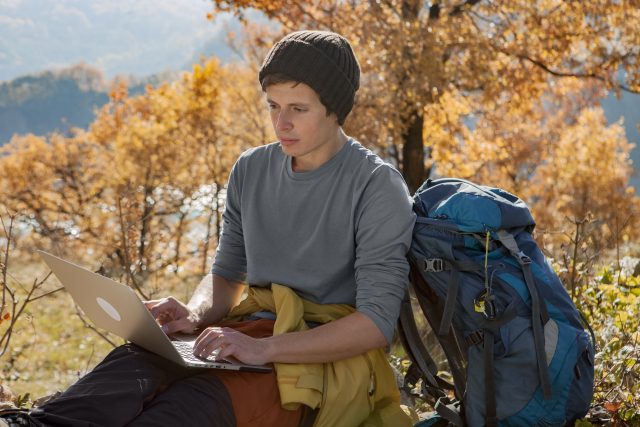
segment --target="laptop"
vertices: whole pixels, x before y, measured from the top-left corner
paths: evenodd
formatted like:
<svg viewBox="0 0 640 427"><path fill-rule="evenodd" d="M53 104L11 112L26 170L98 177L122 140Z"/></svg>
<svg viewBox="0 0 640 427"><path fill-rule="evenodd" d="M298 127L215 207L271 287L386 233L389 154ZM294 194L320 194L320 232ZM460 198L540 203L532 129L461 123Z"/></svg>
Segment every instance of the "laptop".
<svg viewBox="0 0 640 427"><path fill-rule="evenodd" d="M131 288L52 255L43 251L37 251L77 304L95 325L117 335L165 358L186 367L206 368L258 372L271 372L272 368L268 366L249 365L221 360L215 360L216 352L205 359L194 356L192 350L197 336L184 334L168 337L162 330L144 304Z"/></svg>

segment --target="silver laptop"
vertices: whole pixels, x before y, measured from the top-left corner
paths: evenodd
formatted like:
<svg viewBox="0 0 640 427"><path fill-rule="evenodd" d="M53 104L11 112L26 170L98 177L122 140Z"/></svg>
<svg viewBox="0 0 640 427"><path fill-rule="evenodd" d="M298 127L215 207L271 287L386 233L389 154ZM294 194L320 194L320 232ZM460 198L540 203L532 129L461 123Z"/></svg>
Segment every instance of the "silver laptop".
<svg viewBox="0 0 640 427"><path fill-rule="evenodd" d="M85 314L99 327L115 334L163 357L184 366L206 368L260 372L270 372L272 367L241 364L215 359L215 353L206 359L196 357L192 351L196 335L179 335L169 338L162 330L143 303L131 288L42 251L37 251Z"/></svg>

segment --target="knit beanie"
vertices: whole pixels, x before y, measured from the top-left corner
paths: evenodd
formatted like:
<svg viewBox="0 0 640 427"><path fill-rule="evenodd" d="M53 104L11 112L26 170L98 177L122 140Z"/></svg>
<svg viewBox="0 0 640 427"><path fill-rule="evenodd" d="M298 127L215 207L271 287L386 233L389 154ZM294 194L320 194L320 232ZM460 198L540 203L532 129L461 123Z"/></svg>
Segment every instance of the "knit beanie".
<svg viewBox="0 0 640 427"><path fill-rule="evenodd" d="M305 83L317 92L322 102L330 112L335 112L341 126L354 105L355 94L359 87L360 68L350 44L344 37L336 33L324 31L298 31L287 35L273 46L267 55L259 71L259 79L261 86L266 76L272 74L282 74L293 81Z"/></svg>

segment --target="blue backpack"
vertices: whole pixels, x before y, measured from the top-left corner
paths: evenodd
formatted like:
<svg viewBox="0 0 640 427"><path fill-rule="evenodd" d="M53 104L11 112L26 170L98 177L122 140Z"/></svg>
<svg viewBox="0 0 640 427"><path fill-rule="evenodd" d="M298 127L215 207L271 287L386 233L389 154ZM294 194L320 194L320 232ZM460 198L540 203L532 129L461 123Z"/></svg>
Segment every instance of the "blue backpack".
<svg viewBox="0 0 640 427"><path fill-rule="evenodd" d="M456 179L440 179L425 182L414 196L414 207L417 217L410 253L412 293L419 304L421 315L427 319L445 353L453 382L440 375L437 365L423 342L409 296L404 300L399 323L400 335L412 363L405 377L405 386L414 387L418 380L422 380L422 394L450 424L461 426L562 426L586 415L593 396L594 340L585 330L586 323L532 237L535 223L525 202L508 192Z"/></svg>

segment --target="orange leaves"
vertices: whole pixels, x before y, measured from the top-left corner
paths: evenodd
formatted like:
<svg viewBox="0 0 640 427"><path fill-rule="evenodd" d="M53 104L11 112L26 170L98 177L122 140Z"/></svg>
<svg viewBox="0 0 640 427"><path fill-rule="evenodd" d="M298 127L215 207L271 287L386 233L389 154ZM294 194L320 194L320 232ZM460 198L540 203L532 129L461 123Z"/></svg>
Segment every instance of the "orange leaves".
<svg viewBox="0 0 640 427"><path fill-rule="evenodd" d="M110 103L102 108L88 132L78 132L70 138L55 134L46 139L29 135L16 138L3 148L0 157L0 199L4 205L22 214L31 230L30 238L39 238L41 247L62 242L65 249L72 250L77 245L94 260L102 258L109 268L128 269L141 279L155 272L176 271L186 259L204 257L197 265L206 265L207 251L202 252L202 242L210 239L205 233L219 233L211 226L220 222L211 218L220 214L218 196L238 155L251 145L267 142L261 94L253 72L243 68L221 67L215 59L194 66L193 72L185 74L177 81L154 88L148 87L145 95L128 97L125 85L116 85L112 91Z"/></svg>
<svg viewBox="0 0 640 427"><path fill-rule="evenodd" d="M540 202L536 213L544 225L561 229L565 218L584 218L592 212L602 226L601 242L618 234L615 224L621 225L638 214L638 199L628 191L628 180L632 172L632 168L629 159L630 144L626 141L622 127L618 124L606 125L602 110L598 108L586 108L580 112L576 123L561 129L549 160L538 168L533 184L532 195Z"/></svg>
<svg viewBox="0 0 640 427"><path fill-rule="evenodd" d="M11 314L9 312L5 312L0 318L0 324L4 322L5 321L9 321L11 318Z"/></svg>
<svg viewBox="0 0 640 427"><path fill-rule="evenodd" d="M1 325L5 322L7 322L11 320L11 314L7 311L1 316L0 317L0 325ZM1 388L0 386L0 390L1 392Z"/></svg>
<svg viewBox="0 0 640 427"><path fill-rule="evenodd" d="M378 150L401 169L411 160L401 157L403 145L409 143L406 133L417 113L424 112L422 131L425 152L424 163L436 173L473 179L515 191L533 204L542 228L558 230L567 216L576 217L592 210L603 223L619 220L620 212L635 210L639 200L627 186L631 170L628 160L630 146L617 125L607 126L596 106L605 89L615 88L622 77L627 87L640 89L640 33L636 30L640 11L632 2L563 2L559 0L480 2L460 10L458 1L441 1L437 16L429 13L429 8L414 8L415 2L396 1L372 2L317 1L293 3L286 1L277 2L279 10L274 15L268 1L218 1L214 4L238 11L250 6L262 10L290 30L305 28L330 29L344 34L351 42L362 67L362 84L354 111L347 121L347 131ZM410 181L422 181L423 177L405 177Z"/></svg>
<svg viewBox="0 0 640 427"><path fill-rule="evenodd" d="M603 406L609 413L614 414L619 410L622 404L622 402L604 402Z"/></svg>
<svg viewBox="0 0 640 427"><path fill-rule="evenodd" d="M286 8L291 8L296 5L296 2L291 0L238 0L234 1L220 0L213 0L216 11L221 12L232 12L243 19L243 15L242 13L243 9L252 8L263 11L266 15L271 17Z"/></svg>

